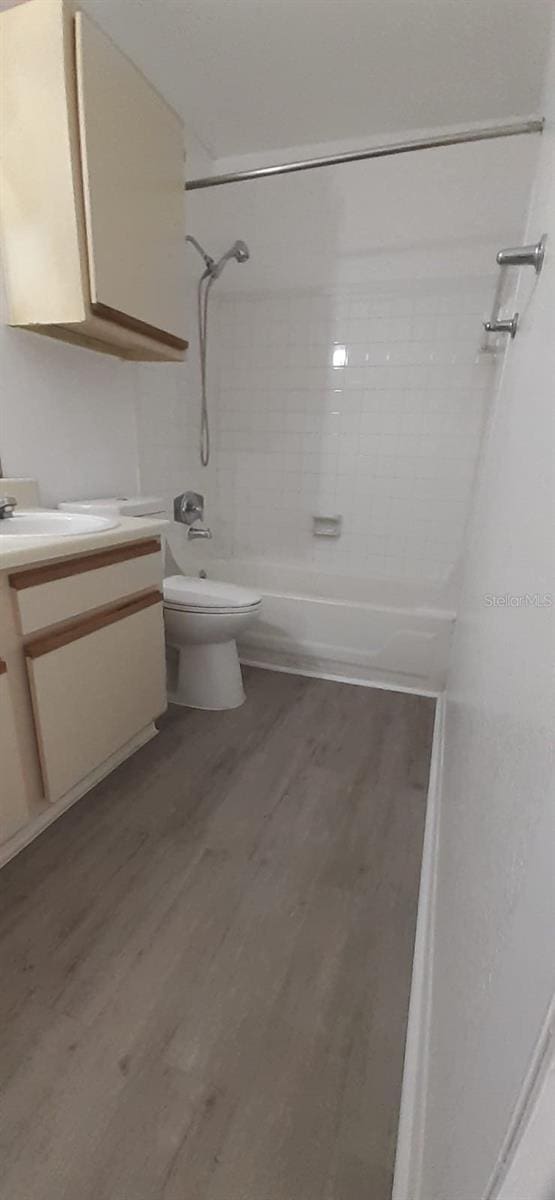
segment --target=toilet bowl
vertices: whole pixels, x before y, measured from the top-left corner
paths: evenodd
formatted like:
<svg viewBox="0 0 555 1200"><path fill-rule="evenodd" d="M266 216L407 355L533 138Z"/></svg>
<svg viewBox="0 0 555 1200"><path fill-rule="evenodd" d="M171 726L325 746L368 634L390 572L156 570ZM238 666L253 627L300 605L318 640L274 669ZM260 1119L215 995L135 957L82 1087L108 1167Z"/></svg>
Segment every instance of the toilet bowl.
<svg viewBox="0 0 555 1200"><path fill-rule="evenodd" d="M242 704L245 697L236 641L260 611L262 603L261 597L249 589L218 581L178 575L164 579L164 616L167 644L179 652L175 684L170 681L169 698L173 703L201 709L216 710L235 708Z"/></svg>

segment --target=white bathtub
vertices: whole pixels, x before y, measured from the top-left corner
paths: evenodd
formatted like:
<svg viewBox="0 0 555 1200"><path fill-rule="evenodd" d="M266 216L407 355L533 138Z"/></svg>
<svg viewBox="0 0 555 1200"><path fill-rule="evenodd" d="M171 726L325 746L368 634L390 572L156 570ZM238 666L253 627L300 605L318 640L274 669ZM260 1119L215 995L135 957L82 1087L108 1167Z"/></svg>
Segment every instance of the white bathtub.
<svg viewBox="0 0 555 1200"><path fill-rule="evenodd" d="M195 553L195 569L189 562L187 572L196 574L203 567L210 577L255 587L263 596L263 612L239 645L242 662L368 684L382 684L437 693L443 686L455 613L453 600L446 586L417 584L409 581L338 577L278 564L263 564L257 561L214 559Z"/></svg>

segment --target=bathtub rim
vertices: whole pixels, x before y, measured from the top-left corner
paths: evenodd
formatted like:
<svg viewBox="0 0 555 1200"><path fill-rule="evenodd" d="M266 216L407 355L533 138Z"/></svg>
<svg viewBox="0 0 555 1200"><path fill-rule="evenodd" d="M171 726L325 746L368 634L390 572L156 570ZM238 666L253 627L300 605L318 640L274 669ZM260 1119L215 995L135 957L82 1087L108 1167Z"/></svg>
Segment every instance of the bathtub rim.
<svg viewBox="0 0 555 1200"><path fill-rule="evenodd" d="M186 564L189 569L183 572L197 577L199 570L207 570L208 578L218 577L218 570L234 575L238 572L253 570L253 581L249 584L263 596L318 603L333 606L370 608L375 611L435 618L452 621L457 617L457 602L448 594L454 585L450 579L442 582L433 580L421 581L409 578L380 576L341 576L291 564L237 556L225 557L219 554L212 558L203 556L203 562ZM352 579L355 586L361 586L393 589L398 588L401 593L417 586L419 593L414 604L408 596L402 603L396 600L389 602L379 595L375 600L370 596L351 597L325 594L324 590L318 590L318 581L327 576L332 584L339 579L344 583ZM315 576L315 591L305 587L287 586L289 572L302 573ZM264 572L278 572L283 571L284 583L282 588L273 580L264 579ZM437 590L439 594L436 601L433 593Z"/></svg>

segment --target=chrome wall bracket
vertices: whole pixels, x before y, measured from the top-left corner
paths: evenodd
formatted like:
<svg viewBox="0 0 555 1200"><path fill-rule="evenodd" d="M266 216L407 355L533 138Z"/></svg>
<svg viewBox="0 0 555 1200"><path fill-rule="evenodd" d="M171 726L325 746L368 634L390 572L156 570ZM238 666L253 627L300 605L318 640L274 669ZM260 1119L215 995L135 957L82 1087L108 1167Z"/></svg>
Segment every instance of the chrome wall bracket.
<svg viewBox="0 0 555 1200"><path fill-rule="evenodd" d="M484 329L489 333L508 333L514 340L518 328L519 314L517 311L511 318L503 319L492 319L484 322Z"/></svg>
<svg viewBox="0 0 555 1200"><path fill-rule="evenodd" d="M537 243L499 250L496 259L500 267L517 266L515 267L533 266L537 277L541 272L544 262L547 234L543 234ZM486 333L508 333L513 340L517 332L519 320L519 313L515 312L511 318L500 318L499 313L492 315L491 319L482 323ZM499 298L500 290L499 287L496 294Z"/></svg>
<svg viewBox="0 0 555 1200"><path fill-rule="evenodd" d="M500 250L497 255L497 263L501 266L524 266L529 265L533 267L537 275L540 274L543 266L547 236L545 233L537 243Z"/></svg>

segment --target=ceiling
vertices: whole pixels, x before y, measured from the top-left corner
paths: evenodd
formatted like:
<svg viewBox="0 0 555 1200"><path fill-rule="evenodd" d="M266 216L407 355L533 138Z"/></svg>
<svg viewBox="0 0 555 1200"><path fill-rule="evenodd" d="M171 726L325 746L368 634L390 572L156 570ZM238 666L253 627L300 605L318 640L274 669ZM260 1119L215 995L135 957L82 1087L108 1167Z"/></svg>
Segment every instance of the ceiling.
<svg viewBox="0 0 555 1200"><path fill-rule="evenodd" d="M305 144L318 143L531 114L538 112L552 0L85 0L86 8L143 69L169 99L215 158Z"/></svg>

